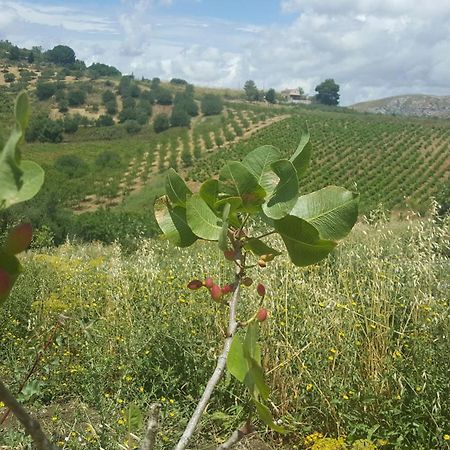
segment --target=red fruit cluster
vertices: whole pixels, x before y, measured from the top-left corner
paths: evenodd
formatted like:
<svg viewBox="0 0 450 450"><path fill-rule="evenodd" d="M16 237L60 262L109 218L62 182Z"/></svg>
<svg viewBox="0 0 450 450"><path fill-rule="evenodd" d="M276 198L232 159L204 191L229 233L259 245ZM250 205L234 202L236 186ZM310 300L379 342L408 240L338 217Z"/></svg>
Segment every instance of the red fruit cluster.
<svg viewBox="0 0 450 450"><path fill-rule="evenodd" d="M25 223L17 226L11 230L8 236L4 249L5 252L11 255L15 255L24 251L30 246L32 238L32 227L30 223Z"/></svg>
<svg viewBox="0 0 450 450"><path fill-rule="evenodd" d="M196 290L204 286L209 289L212 299L219 302L223 295L229 294L233 289L233 285L227 284L222 287L215 283L211 277L207 277L203 282L200 280L195 279L190 281L187 286L190 290Z"/></svg>

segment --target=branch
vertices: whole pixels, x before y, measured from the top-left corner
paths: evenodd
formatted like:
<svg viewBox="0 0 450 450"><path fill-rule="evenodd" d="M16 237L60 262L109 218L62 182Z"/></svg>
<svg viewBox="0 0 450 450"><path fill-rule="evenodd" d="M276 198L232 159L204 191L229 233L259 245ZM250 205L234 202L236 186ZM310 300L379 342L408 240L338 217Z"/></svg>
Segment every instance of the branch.
<svg viewBox="0 0 450 450"><path fill-rule="evenodd" d="M230 304L229 316L229 320L226 337L222 352L218 358L216 367L191 418L186 428L175 449L176 450L185 450L188 444L208 403L214 389L223 375L226 366L226 362L233 338L238 326L236 319L236 311L237 303L240 297L240 284L241 270L237 267L235 286ZM241 256L240 249L238 249L237 263L241 263Z"/></svg>
<svg viewBox="0 0 450 450"><path fill-rule="evenodd" d="M233 447L247 435L251 433L253 429L250 419L248 419L244 425L240 428L234 431L227 441L221 444L216 450L227 450Z"/></svg>
<svg viewBox="0 0 450 450"><path fill-rule="evenodd" d="M155 403L150 406L149 417L148 421L146 434L143 442L141 446L141 450L153 450L156 442L156 438L158 429L158 421L161 404Z"/></svg>
<svg viewBox="0 0 450 450"><path fill-rule="evenodd" d="M37 449L38 450L59 450L59 448L50 442L41 427L39 422L32 418L19 402L14 397L9 391L4 384L0 380L0 399L14 414L21 423L25 429L26 433L30 435Z"/></svg>

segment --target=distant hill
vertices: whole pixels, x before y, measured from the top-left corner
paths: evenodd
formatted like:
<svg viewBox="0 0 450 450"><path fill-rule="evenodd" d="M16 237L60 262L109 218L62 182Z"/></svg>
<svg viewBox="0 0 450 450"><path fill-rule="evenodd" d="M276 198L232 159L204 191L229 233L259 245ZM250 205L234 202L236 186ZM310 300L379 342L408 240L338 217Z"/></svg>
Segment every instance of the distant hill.
<svg viewBox="0 0 450 450"><path fill-rule="evenodd" d="M450 118L450 96L436 96L417 94L412 95L404 95L385 98L377 100L358 103L349 107L355 110L361 112L406 116L427 117Z"/></svg>

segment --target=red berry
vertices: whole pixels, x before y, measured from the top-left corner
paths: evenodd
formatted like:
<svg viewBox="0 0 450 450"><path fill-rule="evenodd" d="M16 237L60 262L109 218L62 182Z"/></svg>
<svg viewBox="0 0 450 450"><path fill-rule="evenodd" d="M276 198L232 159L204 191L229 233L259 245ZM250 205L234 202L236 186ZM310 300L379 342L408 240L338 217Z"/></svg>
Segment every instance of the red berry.
<svg viewBox="0 0 450 450"><path fill-rule="evenodd" d="M243 285L248 287L249 286L253 283L253 280L249 277L245 277L242 279L242 283Z"/></svg>
<svg viewBox="0 0 450 450"><path fill-rule="evenodd" d="M195 279L193 280L192 280L188 283L187 287L192 290L196 290L202 287L203 285L202 281Z"/></svg>
<svg viewBox="0 0 450 450"><path fill-rule="evenodd" d="M221 290L224 295L228 294L229 293L233 290L233 286L229 284L227 284L223 286Z"/></svg>
<svg viewBox="0 0 450 450"><path fill-rule="evenodd" d="M265 286L261 283L259 283L257 287L257 292L259 296L264 297L266 293L266 291Z"/></svg>
<svg viewBox="0 0 450 450"><path fill-rule="evenodd" d="M211 277L207 277L204 282L203 284L209 289L211 289L213 287L214 283L213 279Z"/></svg>
<svg viewBox="0 0 450 450"><path fill-rule="evenodd" d="M222 292L221 287L214 283L210 290L211 298L212 296L213 300L218 301L220 300L222 296Z"/></svg>
<svg viewBox="0 0 450 450"><path fill-rule="evenodd" d="M8 236L5 247L5 251L9 254L14 255L22 252L28 248L31 242L32 238L32 225L28 223L24 223L19 225L12 229Z"/></svg>
<svg viewBox="0 0 450 450"><path fill-rule="evenodd" d="M224 251L224 257L228 260L230 261L234 261L235 257L235 252L231 249L227 249L229 250Z"/></svg>
<svg viewBox="0 0 450 450"><path fill-rule="evenodd" d="M8 294L10 290L11 286L11 278L8 272L7 273L4 269L0 268L0 299L5 299Z"/></svg>
<svg viewBox="0 0 450 450"><path fill-rule="evenodd" d="M267 319L268 313L267 309L263 308L261 308L258 312L256 316L257 320L261 322L265 321Z"/></svg>

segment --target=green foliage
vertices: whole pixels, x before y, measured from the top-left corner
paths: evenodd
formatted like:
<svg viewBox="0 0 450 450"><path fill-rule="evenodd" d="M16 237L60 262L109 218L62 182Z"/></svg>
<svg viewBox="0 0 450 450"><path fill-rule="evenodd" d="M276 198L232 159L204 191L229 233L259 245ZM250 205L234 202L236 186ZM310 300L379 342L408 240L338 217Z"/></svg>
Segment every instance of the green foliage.
<svg viewBox="0 0 450 450"><path fill-rule="evenodd" d="M323 104L328 105L335 106L333 105L338 105L340 96L339 91L340 88L338 84L335 83L334 79L327 79L315 87L315 91L317 92L316 97L317 101Z"/></svg>
<svg viewBox="0 0 450 450"><path fill-rule="evenodd" d="M159 133L166 130L170 127L169 119L166 114L162 113L157 115L154 119L153 127L155 132Z"/></svg>
<svg viewBox="0 0 450 450"><path fill-rule="evenodd" d="M96 166L97 166L102 169L105 168L111 168L120 167L121 165L121 159L119 155L115 152L110 150L106 150L100 153L95 161Z"/></svg>
<svg viewBox="0 0 450 450"><path fill-rule="evenodd" d="M57 87L56 83L48 82L43 82L39 81L36 86L36 94L39 100L43 101L48 99L54 95L57 89Z"/></svg>
<svg viewBox="0 0 450 450"><path fill-rule="evenodd" d="M21 54L20 50L17 46L13 45L15 46L11 46L9 50L9 54L8 56L11 61L16 61L20 59Z"/></svg>
<svg viewBox="0 0 450 450"><path fill-rule="evenodd" d="M127 133L132 134L139 133L137 132L141 131L142 127L137 120L129 119L127 120L126 120L124 124L124 128L126 129Z"/></svg>
<svg viewBox="0 0 450 450"><path fill-rule="evenodd" d="M79 156L71 154L67 154L61 156L56 160L54 165L56 169L62 172L70 178L75 178L80 177L86 174L88 170L88 166Z"/></svg>
<svg viewBox="0 0 450 450"><path fill-rule="evenodd" d="M274 89L272 88L266 92L265 97L266 101L273 104L276 103L276 93Z"/></svg>
<svg viewBox="0 0 450 450"><path fill-rule="evenodd" d="M173 78L170 80L170 84L177 85L186 85L188 84L186 80L178 78Z"/></svg>
<svg viewBox="0 0 450 450"><path fill-rule="evenodd" d="M64 126L63 122L59 120L58 121L54 121L48 118L44 115L40 115L33 117L27 130L26 131L25 137L28 142L32 142L37 140L41 142L48 142L57 143L61 142L63 138Z"/></svg>
<svg viewBox="0 0 450 450"><path fill-rule="evenodd" d="M68 94L67 98L69 106L73 107L80 106L84 104L86 100L86 93L84 90L80 89L73 89L68 92Z"/></svg>
<svg viewBox="0 0 450 450"><path fill-rule="evenodd" d="M220 114L223 109L223 101L221 97L217 95L211 94L205 94L201 100L201 110L203 114L207 116L212 115Z"/></svg>
<svg viewBox="0 0 450 450"><path fill-rule="evenodd" d="M173 102L173 97L171 91L167 89L159 87L156 91L154 95L157 103L163 105L171 105Z"/></svg>
<svg viewBox="0 0 450 450"><path fill-rule="evenodd" d="M12 83L16 80L16 76L12 73L7 73L4 75L4 79L6 83Z"/></svg>
<svg viewBox="0 0 450 450"><path fill-rule="evenodd" d="M171 116L170 119L170 125L174 127L189 127L190 123L190 117L183 107L176 105L172 110Z"/></svg>
<svg viewBox="0 0 450 450"><path fill-rule="evenodd" d="M256 101L260 100L260 95L255 83L253 80L249 80L245 82L244 87L245 95L247 100L250 101Z"/></svg>
<svg viewBox="0 0 450 450"><path fill-rule="evenodd" d="M47 56L50 61L56 64L66 66L73 65L75 62L75 52L70 47L63 45L57 45L51 50L47 51Z"/></svg>
<svg viewBox="0 0 450 450"><path fill-rule="evenodd" d="M96 121L96 126L99 127L113 126L114 125L114 121L112 117L109 115L101 115Z"/></svg>
<svg viewBox="0 0 450 450"><path fill-rule="evenodd" d="M91 75L91 76L95 78L100 77L107 77L111 76L112 77L121 75L121 73L118 69L113 66L110 66L106 64L100 63L93 63L88 67L88 71Z"/></svg>

